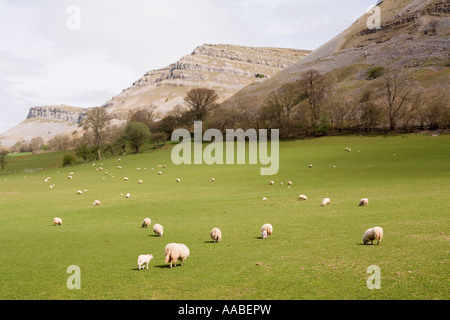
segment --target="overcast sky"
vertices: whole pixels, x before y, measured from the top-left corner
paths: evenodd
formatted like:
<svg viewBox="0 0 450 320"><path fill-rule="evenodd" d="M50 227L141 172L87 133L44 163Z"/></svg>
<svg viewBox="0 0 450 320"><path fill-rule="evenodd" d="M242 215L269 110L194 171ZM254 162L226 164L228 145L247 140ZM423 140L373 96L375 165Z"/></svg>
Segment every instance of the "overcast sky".
<svg viewBox="0 0 450 320"><path fill-rule="evenodd" d="M168 0L0 0L0 133L24 120L30 107L55 104L65 104L78 107L100 106L150 70L164 67L191 53L197 46L207 43L220 43L267 47L281 47L314 50L348 27L368 9L377 0Z"/></svg>

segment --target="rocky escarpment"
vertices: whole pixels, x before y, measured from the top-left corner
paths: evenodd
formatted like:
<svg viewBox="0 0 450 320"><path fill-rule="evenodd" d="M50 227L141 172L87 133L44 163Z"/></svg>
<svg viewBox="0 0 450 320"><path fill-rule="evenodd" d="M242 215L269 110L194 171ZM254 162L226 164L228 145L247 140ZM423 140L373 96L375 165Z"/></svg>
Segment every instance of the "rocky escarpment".
<svg viewBox="0 0 450 320"><path fill-rule="evenodd" d="M72 122L77 123L81 123L83 119L85 113L84 109L80 108L71 107L64 105L57 106L47 106L31 107L27 116L27 119L36 118L41 118L51 120L56 120Z"/></svg>
<svg viewBox="0 0 450 320"><path fill-rule="evenodd" d="M154 105L162 114L177 104L182 104L187 91L194 87L205 87L216 90L219 97L219 102L223 101L245 86L253 82L262 82L289 66L300 60L311 51L304 50L273 48L258 48L242 46L221 44L206 44L197 47L190 55L183 56L180 60L164 68L148 71L130 87L125 89L119 94L103 105L108 108L117 116L125 115L132 108Z"/></svg>

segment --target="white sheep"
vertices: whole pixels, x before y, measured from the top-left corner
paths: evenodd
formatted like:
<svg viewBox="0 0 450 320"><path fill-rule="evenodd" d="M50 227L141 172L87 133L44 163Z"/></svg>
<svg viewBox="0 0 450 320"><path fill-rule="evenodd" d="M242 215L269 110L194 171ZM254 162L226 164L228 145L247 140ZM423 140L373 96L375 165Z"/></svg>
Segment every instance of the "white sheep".
<svg viewBox="0 0 450 320"><path fill-rule="evenodd" d="M215 182L215 178L211 178L210 182Z"/></svg>
<svg viewBox="0 0 450 320"><path fill-rule="evenodd" d="M99 200L95 200L93 204L94 206L101 205L101 202Z"/></svg>
<svg viewBox="0 0 450 320"><path fill-rule="evenodd" d="M151 219L149 218L145 218L142 223L142 227L148 227L151 223Z"/></svg>
<svg viewBox="0 0 450 320"><path fill-rule="evenodd" d="M181 181L178 177L176 180L176 182L180 182Z"/></svg>
<svg viewBox="0 0 450 320"><path fill-rule="evenodd" d="M359 206L363 206L368 205L369 200L366 198L362 198L359 202Z"/></svg>
<svg viewBox="0 0 450 320"><path fill-rule="evenodd" d="M69 180L73 178L70 174L68 177Z"/></svg>
<svg viewBox="0 0 450 320"><path fill-rule="evenodd" d="M270 183L270 185L274 185L274 181L270 181L269 185Z"/></svg>
<svg viewBox="0 0 450 320"><path fill-rule="evenodd" d="M119 165L118 167L117 165L117 169L122 169L122 166Z"/></svg>
<svg viewBox="0 0 450 320"><path fill-rule="evenodd" d="M267 234L267 239L268 237L268 236L272 235L273 229L272 225L270 224L264 224L261 229L261 234L263 234L264 230ZM264 240L264 235L263 238Z"/></svg>
<svg viewBox="0 0 450 320"><path fill-rule="evenodd" d="M139 184L143 184L143 180L139 180L138 183Z"/></svg>
<svg viewBox="0 0 450 320"><path fill-rule="evenodd" d="M159 224L155 224L153 227L153 230L155 234L161 237L163 236L163 226Z"/></svg>
<svg viewBox="0 0 450 320"><path fill-rule="evenodd" d="M139 255L137 263L138 263L138 267L140 271L142 269L140 268L145 268L145 266L147 270L148 269L148 265L149 263L153 258L152 254L148 254L144 255Z"/></svg>
<svg viewBox="0 0 450 320"><path fill-rule="evenodd" d="M377 240L377 245L379 245L380 244L382 239L383 239L383 229L380 227L372 227L374 228L367 229L364 234L363 237L363 244L367 244L370 240L371 244L373 244L373 240Z"/></svg>
<svg viewBox="0 0 450 320"><path fill-rule="evenodd" d="M268 198L264 197L263 196L262 201L267 201L267 199Z"/></svg>
<svg viewBox="0 0 450 320"><path fill-rule="evenodd" d="M263 239L268 239L268 235L266 230L265 230L261 232L262 238Z"/></svg>
<svg viewBox="0 0 450 320"><path fill-rule="evenodd" d="M330 199L328 198L324 198L322 201L322 206L324 206L330 204Z"/></svg>
<svg viewBox="0 0 450 320"><path fill-rule="evenodd" d="M213 228L210 233L210 235L214 243L219 242L221 242L222 238L222 234L219 228Z"/></svg>
<svg viewBox="0 0 450 320"><path fill-rule="evenodd" d="M302 194L303 195L299 195L299 200L308 200L307 196Z"/></svg>
<svg viewBox="0 0 450 320"><path fill-rule="evenodd" d="M130 179L128 177L123 177L125 178L122 180L127 181Z"/></svg>
<svg viewBox="0 0 450 320"><path fill-rule="evenodd" d="M309 164L309 168L312 168L312 164Z"/></svg>
<svg viewBox="0 0 450 320"><path fill-rule="evenodd" d="M127 193L125 196L125 198L130 198L130 193Z"/></svg>
<svg viewBox="0 0 450 320"><path fill-rule="evenodd" d="M178 260L182 261L181 262L181 266L183 266L183 262L189 257L190 253L190 252L187 246L183 244L174 243L170 243L166 245L165 250L165 263L170 263L170 268L172 268L172 263L174 263L176 267Z"/></svg>
<svg viewBox="0 0 450 320"><path fill-rule="evenodd" d="M56 216L53 220L53 225L62 225L62 219L57 217Z"/></svg>
<svg viewBox="0 0 450 320"><path fill-rule="evenodd" d="M83 191L79 190L77 192L78 195L82 195L83 193Z"/></svg>
<svg viewBox="0 0 450 320"><path fill-rule="evenodd" d="M292 181L288 181L288 186L292 185L293 184Z"/></svg>

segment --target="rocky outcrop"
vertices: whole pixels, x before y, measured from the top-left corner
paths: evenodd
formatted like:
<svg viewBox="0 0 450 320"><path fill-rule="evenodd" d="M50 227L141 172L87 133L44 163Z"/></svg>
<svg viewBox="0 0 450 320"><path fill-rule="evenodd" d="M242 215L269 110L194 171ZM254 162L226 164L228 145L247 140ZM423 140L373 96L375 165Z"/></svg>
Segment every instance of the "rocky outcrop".
<svg viewBox="0 0 450 320"><path fill-rule="evenodd" d="M57 106L47 106L31 107L28 114L27 119L36 118L41 118L51 120L56 120L72 122L77 123L81 123L85 113L84 109L71 107L64 105Z"/></svg>

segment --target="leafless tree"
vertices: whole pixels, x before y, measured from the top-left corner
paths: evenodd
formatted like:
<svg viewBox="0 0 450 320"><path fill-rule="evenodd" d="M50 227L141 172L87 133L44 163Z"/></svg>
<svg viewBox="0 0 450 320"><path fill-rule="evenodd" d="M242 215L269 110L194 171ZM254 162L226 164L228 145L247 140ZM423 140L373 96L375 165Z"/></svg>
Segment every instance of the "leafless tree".
<svg viewBox="0 0 450 320"><path fill-rule="evenodd" d="M194 120L204 120L209 112L215 107L217 106L216 102L218 97L214 90L205 88L195 88L188 91L184 99L184 100L191 108L190 112Z"/></svg>
<svg viewBox="0 0 450 320"><path fill-rule="evenodd" d="M110 122L114 118L107 112L106 108L96 107L95 108L89 109L86 113L83 123L85 130L92 130L94 139L94 144L97 149L97 154L98 160L101 160L101 153L100 148L104 141L106 133L106 128Z"/></svg>

